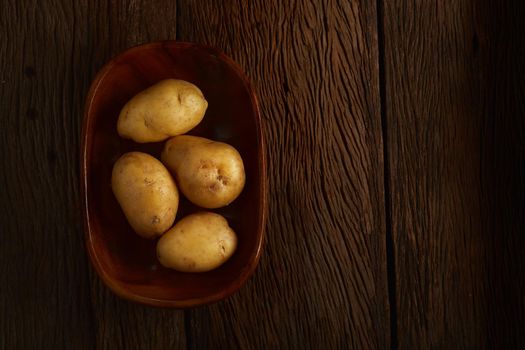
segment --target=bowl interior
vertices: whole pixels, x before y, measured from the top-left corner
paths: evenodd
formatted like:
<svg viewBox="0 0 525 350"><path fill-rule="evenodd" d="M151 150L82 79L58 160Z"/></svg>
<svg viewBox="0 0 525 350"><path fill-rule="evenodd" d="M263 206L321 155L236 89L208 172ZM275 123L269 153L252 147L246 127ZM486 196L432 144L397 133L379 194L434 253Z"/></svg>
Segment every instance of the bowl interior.
<svg viewBox="0 0 525 350"><path fill-rule="evenodd" d="M259 118L255 98L241 71L225 56L215 49L184 43L165 42L152 44L130 49L107 64L94 81L86 109L84 136L83 170L87 212L87 245L95 266L105 283L122 296L139 301L164 306L180 306L216 300L226 296L239 287L253 270L257 262L261 250L264 202L262 192L264 184ZM156 240L144 239L135 234L127 222L111 190L111 173L114 162L125 152L142 151L159 158L164 143L139 144L119 137L116 130L116 124L120 110L129 99L142 90L165 78L183 79L191 82L201 89L209 105L203 121L188 134L201 136L231 144L240 152L244 162L246 174L246 185L240 196L230 206L211 211L224 215L238 236L238 248L232 257L219 268L206 273L196 274L178 272L162 267L156 257ZM188 202L182 194L177 219L201 209Z"/></svg>

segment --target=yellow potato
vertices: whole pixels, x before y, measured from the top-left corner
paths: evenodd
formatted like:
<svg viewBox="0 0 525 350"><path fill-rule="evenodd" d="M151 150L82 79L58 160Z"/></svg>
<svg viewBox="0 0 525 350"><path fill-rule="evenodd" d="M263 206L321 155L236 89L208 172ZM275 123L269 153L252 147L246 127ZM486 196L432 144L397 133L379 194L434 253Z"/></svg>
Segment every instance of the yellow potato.
<svg viewBox="0 0 525 350"><path fill-rule="evenodd" d="M160 262L163 266L183 272L205 272L217 268L230 258L236 249L237 243L237 238L234 231L230 228L225 218L218 214L207 212L201 212L187 216L182 219L159 239L157 246L157 255Z"/></svg>
<svg viewBox="0 0 525 350"><path fill-rule="evenodd" d="M167 141L161 156L162 161L175 176L179 187L183 194L193 203L204 208L217 208L230 204L241 192L245 183L245 175L243 163L240 155L235 148L225 143L213 141L204 138L186 135L174 137Z"/></svg>
<svg viewBox="0 0 525 350"><path fill-rule="evenodd" d="M178 191L175 183L169 172L159 160L147 154L139 152L130 152L121 156L114 165L112 173L112 190L128 221L136 233L145 238L155 238L169 229L173 224L178 209L179 197Z"/></svg>
<svg viewBox="0 0 525 350"><path fill-rule="evenodd" d="M117 131L121 137L128 138L140 143L162 141L169 137L186 133L200 123L203 118L208 105L200 89L187 81L171 79L167 79L156 84L139 93L127 102L120 113L117 124Z"/></svg>

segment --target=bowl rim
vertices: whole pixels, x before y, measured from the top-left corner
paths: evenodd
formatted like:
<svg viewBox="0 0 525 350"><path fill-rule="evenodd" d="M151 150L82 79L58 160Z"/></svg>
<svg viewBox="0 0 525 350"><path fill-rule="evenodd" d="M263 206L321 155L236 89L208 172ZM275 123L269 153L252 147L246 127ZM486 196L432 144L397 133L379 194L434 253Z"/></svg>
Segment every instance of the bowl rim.
<svg viewBox="0 0 525 350"><path fill-rule="evenodd" d="M240 289L254 272L261 257L265 242L265 227L268 213L266 162L266 146L258 101L255 90L246 75L237 63L218 48L211 46L188 42L171 40L152 42L131 47L119 53L106 62L95 76L90 85L84 105L81 134L80 161L81 191L84 222L84 232L86 248L93 266L105 285L119 297L148 306L168 308L187 308L212 303L226 298ZM149 297L135 293L111 277L108 272L104 269L95 249L90 218L88 194L89 190L88 178L89 172L88 160L90 160L93 134L91 132L93 118L90 117L94 99L102 82L106 76L121 58L136 51L147 50L155 48L162 48L179 49L192 47L209 51L233 69L240 78L246 90L249 94L254 111L257 139L257 144L260 155L258 159L258 168L260 175L259 197L261 206L259 220L257 224L257 248L251 255L247 265L241 271L239 276L220 291L200 298L176 299L162 299Z"/></svg>

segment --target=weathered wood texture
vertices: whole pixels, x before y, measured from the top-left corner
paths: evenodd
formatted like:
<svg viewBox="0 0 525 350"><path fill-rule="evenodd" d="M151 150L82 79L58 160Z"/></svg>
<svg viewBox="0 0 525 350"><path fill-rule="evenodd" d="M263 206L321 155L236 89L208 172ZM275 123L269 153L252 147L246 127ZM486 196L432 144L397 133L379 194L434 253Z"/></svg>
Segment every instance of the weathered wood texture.
<svg viewBox="0 0 525 350"><path fill-rule="evenodd" d="M523 6L520 1L379 1L379 16L374 1L191 1L104 1L0 1L0 216L2 239L0 246L0 349L127 349L388 348L417 349L440 348L523 348L525 267L522 258L525 245L525 151ZM83 104L91 80L106 60L129 46L163 38L193 41L220 47L242 66L258 91L268 147L270 202L266 250L256 273L237 294L220 303L185 311L151 309L122 301L106 290L91 268L84 249L79 186L79 138ZM387 263L392 272L391 299L397 300L392 314L388 306ZM392 234L391 259L387 259L386 233ZM385 137L386 187L382 137ZM381 124L381 104L385 123Z"/></svg>
<svg viewBox="0 0 525 350"><path fill-rule="evenodd" d="M434 1L385 1L381 17L384 24L384 43L386 139L389 175L391 222L393 236L396 273L398 345L400 349L513 349L524 348L525 300L523 293L525 282L523 255L525 247L525 129L524 10L520 1Z"/></svg>
<svg viewBox="0 0 525 350"><path fill-rule="evenodd" d="M390 335L387 291L381 124L380 116L377 35L375 3L366 1L327 1L317 4L304 1L258 1L236 2L210 1L179 1L178 39L219 46L238 62L251 79L258 93L268 146L270 203L266 250L256 274L238 294L222 303L190 311L188 343L192 349L333 348L388 348Z"/></svg>
<svg viewBox="0 0 525 350"><path fill-rule="evenodd" d="M0 132L0 217L2 225L2 241L0 248L0 349L90 349L95 348L108 349L185 348L184 316L182 311L148 309L119 300L102 285L90 268L85 250L79 190L79 137L84 100L91 81L98 69L113 55L130 46L151 40L175 38L176 4L168 1L152 6L147 1L119 2L91 1L1 1L0 8L0 98L1 103Z"/></svg>

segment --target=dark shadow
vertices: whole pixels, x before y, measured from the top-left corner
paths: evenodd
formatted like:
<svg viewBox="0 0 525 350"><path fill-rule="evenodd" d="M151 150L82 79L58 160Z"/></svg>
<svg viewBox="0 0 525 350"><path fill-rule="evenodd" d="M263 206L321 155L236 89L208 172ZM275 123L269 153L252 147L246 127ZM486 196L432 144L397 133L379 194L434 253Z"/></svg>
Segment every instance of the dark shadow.
<svg viewBox="0 0 525 350"><path fill-rule="evenodd" d="M480 85L484 105L480 139L481 154L482 228L486 242L485 258L487 277L486 286L487 308L489 312L486 332L488 344L491 348L512 349L525 348L525 339L522 334L525 327L525 272L524 265L525 245L525 47L525 36L524 5L522 1L485 1L478 5L480 23L479 27L480 31L473 39L473 53L481 59Z"/></svg>

